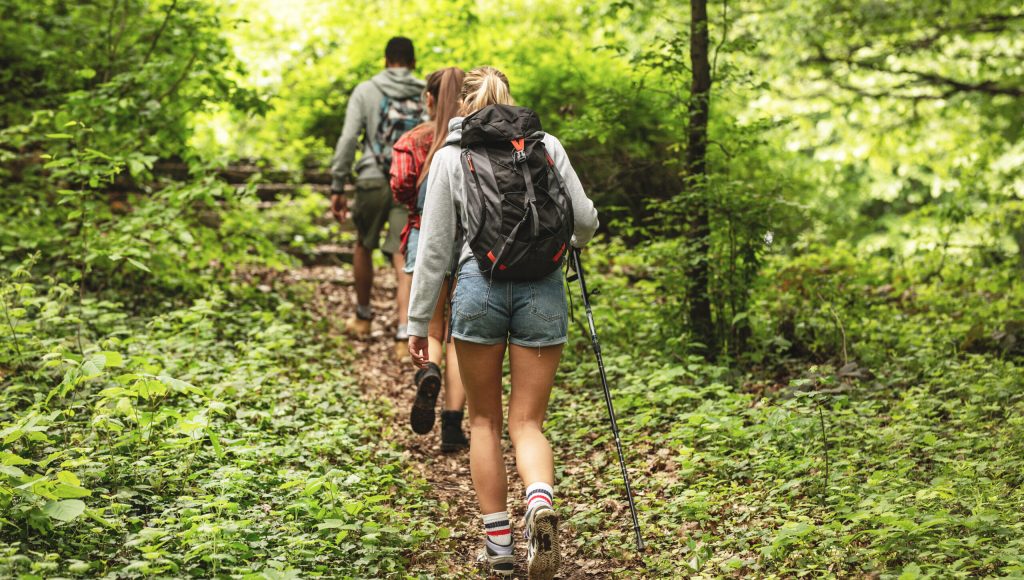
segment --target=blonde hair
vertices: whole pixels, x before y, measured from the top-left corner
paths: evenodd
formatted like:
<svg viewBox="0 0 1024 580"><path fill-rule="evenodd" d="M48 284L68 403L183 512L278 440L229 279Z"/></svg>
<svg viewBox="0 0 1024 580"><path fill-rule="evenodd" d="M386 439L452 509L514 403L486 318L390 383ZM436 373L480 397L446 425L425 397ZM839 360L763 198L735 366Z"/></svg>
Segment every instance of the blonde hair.
<svg viewBox="0 0 1024 580"><path fill-rule="evenodd" d="M474 69L467 73L462 86L460 115L467 116L487 106L496 104L515 105L510 93L508 77L493 66L483 66Z"/></svg>

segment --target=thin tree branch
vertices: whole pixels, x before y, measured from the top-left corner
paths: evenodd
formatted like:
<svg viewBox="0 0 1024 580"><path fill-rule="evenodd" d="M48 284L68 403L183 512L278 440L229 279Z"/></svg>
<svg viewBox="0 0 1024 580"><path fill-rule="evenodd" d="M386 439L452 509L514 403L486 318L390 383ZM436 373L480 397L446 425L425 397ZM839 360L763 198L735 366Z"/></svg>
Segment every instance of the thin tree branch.
<svg viewBox="0 0 1024 580"><path fill-rule="evenodd" d="M832 56L826 53L823 47L818 46L816 56L804 60L802 64L816 64L831 67L837 64L845 65L853 69L862 69L897 76L912 77L909 81L896 88L909 88L914 85L945 89L939 96L911 95L913 96L902 95L903 98L947 98L956 93L980 93L993 96L1000 95L1019 97L1024 95L1024 86L1005 85L993 80L986 80L974 82L961 80L931 72L908 69L894 69L881 65L881 59L856 59L851 56L843 57ZM877 97L898 95L865 92L865 96ZM829 74L830 79L839 84L834 74ZM844 89L855 90L848 84Z"/></svg>
<svg viewBox="0 0 1024 580"><path fill-rule="evenodd" d="M197 54L193 53L186 65L179 76L175 80L170 87L162 93L155 99L159 102L161 102L167 97L174 93L185 79L190 71L197 58Z"/></svg>
<svg viewBox="0 0 1024 580"><path fill-rule="evenodd" d="M176 7L178 0L172 0L166 12L160 27L151 44L143 60L143 65L148 63L153 53L169 22L170 18Z"/></svg>

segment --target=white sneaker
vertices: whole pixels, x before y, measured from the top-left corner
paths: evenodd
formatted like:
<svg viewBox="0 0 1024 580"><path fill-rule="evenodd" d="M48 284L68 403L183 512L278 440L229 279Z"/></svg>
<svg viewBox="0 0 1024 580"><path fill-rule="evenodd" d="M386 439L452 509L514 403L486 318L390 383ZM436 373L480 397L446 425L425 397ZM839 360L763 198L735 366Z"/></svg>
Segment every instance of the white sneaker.
<svg viewBox="0 0 1024 580"><path fill-rule="evenodd" d="M512 577L514 570L514 555L511 553L506 555L494 553L490 548L486 546L480 552L476 560L480 563L488 563L491 573L503 577Z"/></svg>
<svg viewBox="0 0 1024 580"><path fill-rule="evenodd" d="M554 578L560 565L560 553L558 533L559 518L556 512L550 508L545 506L536 508L527 513L525 524L526 535L528 543L528 579L533 580L550 580Z"/></svg>

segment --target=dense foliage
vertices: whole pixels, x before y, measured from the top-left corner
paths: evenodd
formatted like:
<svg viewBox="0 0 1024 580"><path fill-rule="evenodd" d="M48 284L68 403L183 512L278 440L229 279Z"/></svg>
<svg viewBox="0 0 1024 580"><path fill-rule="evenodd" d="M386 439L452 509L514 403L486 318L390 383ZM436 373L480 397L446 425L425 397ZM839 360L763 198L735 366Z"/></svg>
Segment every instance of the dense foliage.
<svg viewBox="0 0 1024 580"><path fill-rule="evenodd" d="M602 2L425 0L390 2L126 0L87 2L0 0L0 507L0 576L384 577L433 572L407 569L415 549L452 532L433 523L444 510L383 429L392 405L360 396L348 343L310 313L308 284L267 281L266 273L298 267L294 256L339 236L322 222L325 201L302 192L267 208L248 186L225 184L213 168L244 159L295 171L327 165L351 88L382 66L382 45L396 33L416 40L421 74L441 66L493 64L508 72L516 100L538 111L546 128L562 140L602 214L602 235L584 256L593 271L596 311L650 550L622 571L625 576L1015 576L1024 572L1024 123L1024 8L1010 0L830 2L758 0L708 3L709 115L701 175L687 163L694 104L690 6L666 0ZM577 319L548 422L558 448L560 501L577 540L596 556L625 554L631 542L587 340ZM695 265L706 265L712 329L701 335L691 319ZM159 160L186 163L188 175L171 178L153 170ZM415 559L445 573L444 553ZM697 209L707 213L707 230L694 227Z"/></svg>

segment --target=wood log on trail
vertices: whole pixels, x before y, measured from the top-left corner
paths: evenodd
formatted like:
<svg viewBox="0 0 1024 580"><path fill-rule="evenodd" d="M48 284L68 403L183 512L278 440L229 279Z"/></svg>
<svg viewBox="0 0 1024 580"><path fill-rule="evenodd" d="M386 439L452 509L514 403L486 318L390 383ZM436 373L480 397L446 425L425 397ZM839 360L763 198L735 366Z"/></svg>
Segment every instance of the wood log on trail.
<svg viewBox="0 0 1024 580"><path fill-rule="evenodd" d="M215 170L219 177L230 184L243 184L249 182L253 177L258 176L264 181L272 183L302 183L329 186L331 182L331 176L329 172L308 169L301 172L283 170L264 167L252 162L234 164ZM154 176L169 177L176 180L184 181L190 178L189 166L185 163L176 161L158 161L154 165L153 170Z"/></svg>

